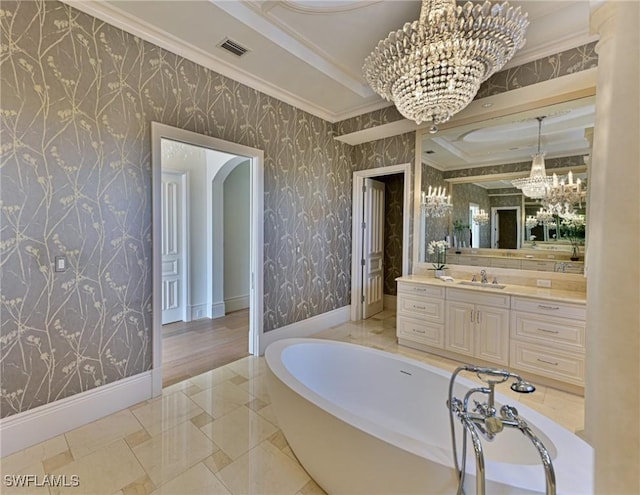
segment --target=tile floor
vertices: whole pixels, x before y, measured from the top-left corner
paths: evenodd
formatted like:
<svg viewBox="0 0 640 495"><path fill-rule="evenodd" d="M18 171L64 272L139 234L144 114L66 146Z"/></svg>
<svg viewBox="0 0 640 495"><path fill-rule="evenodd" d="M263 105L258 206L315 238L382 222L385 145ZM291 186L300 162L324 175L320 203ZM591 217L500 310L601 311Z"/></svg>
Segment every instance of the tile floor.
<svg viewBox="0 0 640 495"><path fill-rule="evenodd" d="M149 494L177 495L200 494L312 495L325 493L310 478L296 460L277 424L270 402L265 379L266 364L263 358L251 356L165 388L162 396L142 403L4 458L0 460L0 493L59 493L112 495ZM395 337L395 313L386 311L365 321L348 323L322 331L316 337L352 342L398 353L451 371L458 363L397 345ZM527 396L513 394L514 400L519 400L573 431L583 428L584 398L540 386L535 394ZM31 474L43 479L45 474L77 476L80 484L75 488L10 489L3 480L6 474Z"/></svg>

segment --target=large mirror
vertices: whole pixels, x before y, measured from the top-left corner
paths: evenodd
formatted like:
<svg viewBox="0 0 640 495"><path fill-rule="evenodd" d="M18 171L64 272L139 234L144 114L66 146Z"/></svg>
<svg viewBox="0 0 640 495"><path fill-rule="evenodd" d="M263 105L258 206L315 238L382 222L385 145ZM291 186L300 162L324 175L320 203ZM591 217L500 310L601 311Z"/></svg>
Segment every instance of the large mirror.
<svg viewBox="0 0 640 495"><path fill-rule="evenodd" d="M519 268L535 267L535 260L552 260L560 263L548 263L548 269L565 271L568 262L574 260L572 272L581 272L583 259L587 202L585 194L588 178L587 170L595 115L595 95L495 118L442 129L434 135L426 132L420 136L421 176L419 180L420 191L428 192L429 188L442 188L452 205L449 213L434 216L424 205L419 211L420 231L418 236L419 262L430 262L429 243L446 239L449 246L447 263L452 264L488 264L486 260L470 259L481 256L510 258L509 262L496 260L496 266ZM539 150L543 152L547 177L557 176L556 184L569 183L583 191L583 199L557 212L540 198L531 198L512 185L515 178L528 177L531 171L533 155ZM518 259L533 261L523 264Z"/></svg>

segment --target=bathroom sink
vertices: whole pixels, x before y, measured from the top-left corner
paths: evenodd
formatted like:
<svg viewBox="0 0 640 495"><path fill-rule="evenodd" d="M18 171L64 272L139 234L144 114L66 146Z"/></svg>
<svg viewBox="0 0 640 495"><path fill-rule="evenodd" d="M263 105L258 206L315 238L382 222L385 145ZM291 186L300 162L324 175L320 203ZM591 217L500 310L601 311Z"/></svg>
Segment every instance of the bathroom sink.
<svg viewBox="0 0 640 495"><path fill-rule="evenodd" d="M507 286L505 285L491 283L487 283L468 281L461 281L460 280L459 285L467 285L475 287L491 289L503 289Z"/></svg>

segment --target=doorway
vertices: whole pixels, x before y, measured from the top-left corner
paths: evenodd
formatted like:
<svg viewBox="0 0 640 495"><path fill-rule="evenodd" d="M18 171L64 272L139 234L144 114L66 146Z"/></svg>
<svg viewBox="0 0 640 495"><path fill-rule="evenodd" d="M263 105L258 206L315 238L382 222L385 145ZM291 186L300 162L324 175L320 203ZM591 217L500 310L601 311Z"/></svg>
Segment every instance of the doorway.
<svg viewBox="0 0 640 495"><path fill-rule="evenodd" d="M249 264L246 272L249 308L247 352L257 355L261 352L263 289L263 151L154 122L152 122L152 132L153 228L152 232L153 272L153 374L153 395L160 395L163 386L162 305L162 274L163 270L162 249L162 218L163 214L162 193L162 143L168 141L189 145L201 151L211 151L220 154L224 159L218 171L223 171L223 181L240 162L247 162L250 187L248 211L249 221L248 243L249 247ZM221 210L213 207L216 185L208 165L202 179L208 186L200 199L203 207L198 209L197 214L207 218L205 230L200 235L208 253L213 253L217 256L204 254L199 263L194 266L194 256L189 256L190 266L184 266L185 273L204 274L200 281L200 290L207 288L208 299L202 304L191 304L190 295L186 296L186 316L183 321L213 318L219 310L214 292L217 276L220 287L224 284L223 270L214 270L214 265L222 252L212 248L215 237L212 232L217 228L222 232L224 222L220 220L216 224L213 217ZM189 220L184 223L191 226L193 221ZM218 238L221 245L223 241L221 234ZM220 297L225 293L221 288ZM193 254L193 246L189 251Z"/></svg>
<svg viewBox="0 0 640 495"><path fill-rule="evenodd" d="M491 247L501 249L519 249L521 246L521 234L520 207L492 207L492 232Z"/></svg>
<svg viewBox="0 0 640 495"><path fill-rule="evenodd" d="M401 243L401 276L409 273L409 245L411 194L411 163L354 172L353 177L352 230L351 315L351 320L363 320L366 300L365 278L363 274L363 259L366 265L363 225L365 209L365 179L375 179L384 182L388 176L397 175L402 176L402 217L398 228L402 232L398 236Z"/></svg>

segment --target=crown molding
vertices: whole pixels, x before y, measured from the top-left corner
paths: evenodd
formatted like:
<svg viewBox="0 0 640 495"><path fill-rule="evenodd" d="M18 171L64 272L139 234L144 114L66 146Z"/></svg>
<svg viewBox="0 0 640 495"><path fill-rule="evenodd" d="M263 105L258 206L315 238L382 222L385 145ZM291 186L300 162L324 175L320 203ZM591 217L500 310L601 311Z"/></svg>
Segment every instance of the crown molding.
<svg viewBox="0 0 640 495"><path fill-rule="evenodd" d="M120 9L107 2L91 0L60 0L64 3L84 13L92 16L142 39L222 75L324 120L333 123L387 106L388 102L378 102L341 113L332 112L305 99L299 97L277 86L257 78L253 75L199 48L194 46L175 36L150 24L133 17Z"/></svg>

